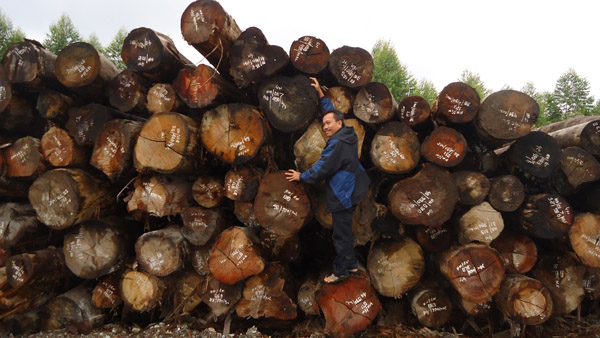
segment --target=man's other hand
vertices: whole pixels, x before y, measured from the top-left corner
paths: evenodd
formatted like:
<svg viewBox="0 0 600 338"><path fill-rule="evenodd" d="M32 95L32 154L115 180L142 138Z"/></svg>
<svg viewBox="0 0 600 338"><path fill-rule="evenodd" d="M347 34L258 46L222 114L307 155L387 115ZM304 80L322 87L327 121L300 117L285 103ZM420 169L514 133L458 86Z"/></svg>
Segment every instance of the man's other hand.
<svg viewBox="0 0 600 338"><path fill-rule="evenodd" d="M287 180L291 182L298 181L300 181L300 172L297 171L292 169L289 169L285 174Z"/></svg>

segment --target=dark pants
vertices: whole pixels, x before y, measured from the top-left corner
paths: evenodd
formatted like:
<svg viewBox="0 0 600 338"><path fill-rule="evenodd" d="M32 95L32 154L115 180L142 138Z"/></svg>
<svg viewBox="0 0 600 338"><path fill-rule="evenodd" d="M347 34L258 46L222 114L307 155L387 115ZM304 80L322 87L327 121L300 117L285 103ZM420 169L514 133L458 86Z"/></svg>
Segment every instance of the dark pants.
<svg viewBox="0 0 600 338"><path fill-rule="evenodd" d="M353 243L352 222L354 207L352 208L332 213L333 225L333 240L337 254L333 262L333 273L339 276L349 274L349 270L354 269L358 267L354 252Z"/></svg>

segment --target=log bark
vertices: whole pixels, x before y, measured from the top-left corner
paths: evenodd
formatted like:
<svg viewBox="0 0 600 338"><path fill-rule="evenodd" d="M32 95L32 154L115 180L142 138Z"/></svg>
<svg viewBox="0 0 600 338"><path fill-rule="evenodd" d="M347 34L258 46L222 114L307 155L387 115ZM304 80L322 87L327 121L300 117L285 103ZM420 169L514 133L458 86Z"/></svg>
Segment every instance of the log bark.
<svg viewBox="0 0 600 338"><path fill-rule="evenodd" d="M451 300L443 289L437 288L422 288L411 297L411 308L420 323L425 326L431 328L436 328L445 325L450 318L453 309Z"/></svg>
<svg viewBox="0 0 600 338"><path fill-rule="evenodd" d="M576 215L573 225L569 231L569 238L574 251L576 252L582 263L588 266L597 268L600 267L600 215L589 213L584 213Z"/></svg>
<svg viewBox="0 0 600 338"><path fill-rule="evenodd" d="M457 165L465 158L467 151L467 142L463 135L454 129L442 126L435 128L432 133L428 135L422 143L420 152L424 159L428 161L444 167L452 167Z"/></svg>
<svg viewBox="0 0 600 338"><path fill-rule="evenodd" d="M453 173L456 184L458 188L459 196L458 202L464 205L478 205L486 199L490 190L490 181L486 176L481 173L473 171L458 171Z"/></svg>
<svg viewBox="0 0 600 338"><path fill-rule="evenodd" d="M100 309L96 308L91 299L91 290L85 287L81 286L73 289L59 296L48 303L45 307L46 316L42 323L42 330L45 331L64 329L68 327L80 333L89 333L92 329L101 326L105 319L105 316Z"/></svg>
<svg viewBox="0 0 600 338"><path fill-rule="evenodd" d="M138 73L153 82L165 82L170 83L176 77L179 70L186 65L193 63L179 52L170 37L146 27L140 27L130 31L123 43L123 47L121 51L121 58L128 68Z"/></svg>
<svg viewBox="0 0 600 338"><path fill-rule="evenodd" d="M329 98L334 106L335 109L347 115L353 108L355 96L349 88L337 86L325 90L325 97Z"/></svg>
<svg viewBox="0 0 600 338"><path fill-rule="evenodd" d="M223 231L216 240L211 251L209 261L209 267L212 274L215 278L221 282L229 285L233 285L240 281L257 274L264 270L266 262L261 256L260 250L258 245L259 240L255 233L250 228L232 227Z"/></svg>
<svg viewBox="0 0 600 338"><path fill-rule="evenodd" d="M408 238L398 241L390 240L386 240L375 243L372 248L367 259L367 268L371 279L371 283L379 294L388 297L401 298L404 294L418 283L424 272L425 266L425 261L423 252L420 246L413 240Z"/></svg>
<svg viewBox="0 0 600 338"><path fill-rule="evenodd" d="M191 182L181 177L175 176L156 175L148 177L138 177L133 184L133 189L124 200L127 202L127 210L139 219L144 215L148 214L153 216L160 217L175 215L181 213L182 210L190 205L191 199Z"/></svg>
<svg viewBox="0 0 600 338"><path fill-rule="evenodd" d="M202 118L201 133L202 142L207 150L220 159L227 163L235 165L241 164L247 162L256 156L260 148L267 139L270 133L267 121L256 108L245 104L226 104L218 107L205 113ZM227 142L222 142L222 140L227 140Z"/></svg>
<svg viewBox="0 0 600 338"><path fill-rule="evenodd" d="M147 115L147 110L146 106L147 94L149 86L147 82L138 75L131 69L125 69L115 76L107 85L106 94L111 105L120 111L125 113L130 112L140 115Z"/></svg>
<svg viewBox="0 0 600 338"><path fill-rule="evenodd" d="M310 124L315 118L317 114L318 97L308 78L304 76L297 76L293 77L274 77L263 82L258 89L258 97L261 110L266 116L272 126L276 129L286 133L290 133L304 128Z"/></svg>
<svg viewBox="0 0 600 338"><path fill-rule="evenodd" d="M124 274L120 285L123 302L134 310L140 312L149 311L158 306L165 296L166 286L162 280L149 273L138 271L129 271Z"/></svg>
<svg viewBox="0 0 600 338"><path fill-rule="evenodd" d="M31 237L36 232L38 232L38 225L35 211L30 204L9 202L0 204L0 248L5 249L9 249L17 244L22 239L26 237ZM5 264L0 264L1 267Z"/></svg>
<svg viewBox="0 0 600 338"><path fill-rule="evenodd" d="M529 195L521 207L517 212L518 223L520 227L531 235L538 238L549 239L560 238L567 234L573 223L574 219L574 212L568 202L562 197L558 195L546 194Z"/></svg>
<svg viewBox="0 0 600 338"><path fill-rule="evenodd" d="M504 229L504 221L500 212L496 211L488 202L482 202L482 203L472 208L461 216L459 220L458 235L458 241L463 245L474 241L489 244L499 236Z"/></svg>
<svg viewBox="0 0 600 338"><path fill-rule="evenodd" d="M181 231L184 237L193 245L201 246L211 242L216 238L221 231L225 229L225 218L222 211L219 209L205 209L201 207L189 207L182 210L181 215L183 222L183 227Z"/></svg>
<svg viewBox="0 0 600 338"><path fill-rule="evenodd" d="M52 127L41 137L41 152L46 161L55 167L82 166L88 163L88 155L83 147L76 144L75 140L70 136L67 130L57 127Z"/></svg>
<svg viewBox="0 0 600 338"><path fill-rule="evenodd" d="M506 276L505 280L502 284L500 290L494 297L496 305L504 316L523 325L538 325L547 321L553 313L553 304L552 297L547 288L543 286L541 282L532 278L523 275L511 274Z"/></svg>
<svg viewBox="0 0 600 338"><path fill-rule="evenodd" d="M334 76L339 84L339 85L351 88L359 88L370 82L373 76L374 66L373 58L369 52L359 47L354 47L344 46L334 50L330 56L328 69Z"/></svg>
<svg viewBox="0 0 600 338"><path fill-rule="evenodd" d="M554 313L559 315L571 313L579 307L584 296L583 281L583 277L585 273L585 267L579 264L576 260L571 257L562 255L546 255L538 258L538 261L532 275L536 279L540 281L550 292L552 295L554 307Z"/></svg>
<svg viewBox="0 0 600 338"><path fill-rule="evenodd" d="M224 196L224 192L223 181L215 177L205 176L201 176L197 178L192 187L192 195L194 199L201 207L208 208L212 208L220 205L222 201Z"/></svg>
<svg viewBox="0 0 600 338"><path fill-rule="evenodd" d="M120 284L121 280L121 276L116 273L114 273L101 278L94 288L92 292L92 301L97 308L102 309L115 309L124 302L121 296Z"/></svg>
<svg viewBox="0 0 600 338"><path fill-rule="evenodd" d="M54 120L62 124L68 119L68 111L76 105L76 101L72 98L59 92L51 90L43 90L38 95L36 108L39 114L44 118Z"/></svg>
<svg viewBox="0 0 600 338"><path fill-rule="evenodd" d="M299 182L289 182L285 177L285 171L279 171L268 174L261 180L256 197L254 201L254 214L259 224L264 228L280 235L290 235L296 233L311 220L313 215L306 184Z"/></svg>
<svg viewBox="0 0 600 338"><path fill-rule="evenodd" d="M415 176L398 181L392 188L387 197L389 208L393 215L403 223L412 225L421 224L430 227L439 227L451 217L455 205L458 199L458 190L451 174L444 170L432 164L423 167Z"/></svg>
<svg viewBox="0 0 600 338"><path fill-rule="evenodd" d="M291 43L289 54L292 65L299 71L311 75L315 75L327 67L330 55L330 51L324 41L312 36L304 36Z"/></svg>
<svg viewBox="0 0 600 338"><path fill-rule="evenodd" d="M185 110L183 106L185 105L177 95L176 91L170 84L162 83L156 83L148 90L147 97L147 109L150 114L154 114L168 112L184 112L181 110Z"/></svg>
<svg viewBox="0 0 600 338"><path fill-rule="evenodd" d="M215 319L224 315L231 311L241 298L243 286L240 282L234 285L229 285L221 282L212 276L209 275L199 287L199 294L203 302L210 308Z"/></svg>
<svg viewBox="0 0 600 338"><path fill-rule="evenodd" d="M502 258L498 252L484 244L471 243L466 245L453 248L443 253L439 260L440 270L459 294L465 299L475 303L482 303L488 300L499 291L500 286L505 276L505 270Z"/></svg>
<svg viewBox="0 0 600 338"><path fill-rule="evenodd" d="M467 123L475 119L480 108L480 98L478 93L468 84L460 82L453 82L442 89L436 100L432 109L432 113L434 118L437 122L442 124L455 123Z"/></svg>
<svg viewBox="0 0 600 338"><path fill-rule="evenodd" d="M354 101L353 108L354 115L359 119L366 123L373 123L378 124L386 122L393 118L395 116L398 106L397 102L387 86L381 82L368 82L358 93Z"/></svg>
<svg viewBox="0 0 600 338"><path fill-rule="evenodd" d="M563 195L567 195L575 193L588 183L596 181L600 179L600 163L593 155L582 148L578 147L569 147L562 150L562 154L559 169L552 180L554 186L559 193Z"/></svg>
<svg viewBox="0 0 600 338"><path fill-rule="evenodd" d="M108 185L105 181L95 177L80 169L73 169L59 168L44 173L34 181L29 190L29 201L36 211L38 219L52 229L58 230L66 228L103 215L114 205L114 197L108 189Z"/></svg>
<svg viewBox="0 0 600 338"><path fill-rule="evenodd" d="M0 111L0 130L9 133L21 133L29 130L34 119L34 115L31 104L23 98L12 94L10 101L4 110Z"/></svg>
<svg viewBox="0 0 600 338"><path fill-rule="evenodd" d="M181 69L173 82L173 88L178 95L189 108L195 108L214 107L220 104L231 102L241 102L245 101L243 93L231 83L209 66L201 64L196 67L185 67Z"/></svg>
<svg viewBox="0 0 600 338"><path fill-rule="evenodd" d="M456 236L450 229L443 226L433 228L424 226L418 226L417 233L417 240L421 247L425 250L432 252L440 252L445 251L449 249Z"/></svg>
<svg viewBox="0 0 600 338"><path fill-rule="evenodd" d="M195 48L223 75L229 74L230 66L230 52L233 42L238 39L241 31L234 19L229 15L217 1L209 0L193 1L184 11L181 18L181 29L183 37L187 42Z"/></svg>
<svg viewBox="0 0 600 338"><path fill-rule="evenodd" d="M370 158L374 165L379 169L385 172L393 174L400 174L409 172L416 167L420 159L420 143L416 133L404 123L393 121L386 124L378 130L372 141L370 151Z"/></svg>
<svg viewBox="0 0 600 338"><path fill-rule="evenodd" d="M563 129L548 134L554 138L561 148L564 148L576 146L583 148L596 156L600 155L600 119L586 122Z"/></svg>
<svg viewBox="0 0 600 338"><path fill-rule="evenodd" d="M254 202L238 201L234 201L234 213L237 219L243 224L247 227L251 228L255 228L260 226L255 216L254 211Z"/></svg>
<svg viewBox="0 0 600 338"><path fill-rule="evenodd" d="M59 84L54 73L54 69L57 56L45 48L38 42L34 40L25 39L25 41L14 43L6 50L2 63L3 69L6 77L10 82L21 85L28 89L37 90L46 87L51 87L58 88Z"/></svg>
<svg viewBox="0 0 600 338"><path fill-rule="evenodd" d="M506 272L510 274L524 274L530 271L535 265L537 261L538 250L536 245L531 238L526 235L508 231L502 232L490 245L499 252L503 259Z"/></svg>
<svg viewBox="0 0 600 338"><path fill-rule="evenodd" d="M225 175L223 192L224 196L234 201L253 201L256 196L260 182L264 175L263 171L251 165L243 164L244 165L233 166Z"/></svg>
<svg viewBox="0 0 600 338"><path fill-rule="evenodd" d="M33 178L45 171L48 165L41 152L40 140L31 136L27 136L17 140L4 150L4 164L6 167L6 173L7 177Z"/></svg>
<svg viewBox="0 0 600 338"><path fill-rule="evenodd" d="M554 139L546 133L534 131L522 137L510 146L508 153L508 159L512 165L517 166L526 173L539 178L546 178L550 176L560 164L561 158L561 148Z"/></svg>
<svg viewBox="0 0 600 338"><path fill-rule="evenodd" d="M158 277L162 277L167 276L183 267L188 248L187 242L183 236L180 228L176 226L169 226L169 227L145 233L137 239L135 244L136 258L142 270Z"/></svg>
<svg viewBox="0 0 600 338"><path fill-rule="evenodd" d="M525 198L524 186L516 176L510 175L504 175L495 177L490 180L490 191L488 197L490 204L497 210L507 212L515 211L521 205Z"/></svg>
<svg viewBox="0 0 600 338"><path fill-rule="evenodd" d="M197 121L187 116L176 113L162 113L152 115L145 123L141 129L134 148L134 152L133 156L135 168L139 171L147 169L166 174L180 174L191 173L196 169L197 163L197 156L201 150L200 137L200 126Z"/></svg>
<svg viewBox="0 0 600 338"><path fill-rule="evenodd" d="M13 288L18 289L30 285L51 284L57 281L64 279L66 270L65 259L61 248L48 247L47 249L40 250L29 253L25 253L12 256L8 259L6 266L6 276L8 284Z"/></svg>
<svg viewBox="0 0 600 338"><path fill-rule="evenodd" d="M400 102L398 106L397 113L398 120L405 123L412 128L416 128L421 126L425 124L429 120L431 113L431 107L428 101L422 97L418 96L410 96L403 99Z"/></svg>
<svg viewBox="0 0 600 338"><path fill-rule="evenodd" d="M93 147L98 137L104 128L107 122L114 117L116 112L108 107L93 103L77 108L73 108L68 111L69 118L65 126L65 128L77 143L77 145L89 147Z"/></svg>
<svg viewBox="0 0 600 338"><path fill-rule="evenodd" d="M123 119L115 119L106 123L103 129L96 139L89 163L93 166L101 171L113 182L118 180L133 171L133 165L132 161L133 155L134 145L142 128L142 123L138 121L127 120Z"/></svg>

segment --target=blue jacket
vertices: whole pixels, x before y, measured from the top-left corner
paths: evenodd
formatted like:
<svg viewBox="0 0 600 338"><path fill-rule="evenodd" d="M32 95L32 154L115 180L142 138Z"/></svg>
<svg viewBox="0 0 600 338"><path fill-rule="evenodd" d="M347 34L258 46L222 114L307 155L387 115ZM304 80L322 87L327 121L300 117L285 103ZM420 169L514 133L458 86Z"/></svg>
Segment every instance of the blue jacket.
<svg viewBox="0 0 600 338"><path fill-rule="evenodd" d="M370 180L364 169L360 163L358 157L358 139L352 127L343 125L328 141L324 149L321 154L321 158L309 169L300 174L300 180L310 184L314 184L326 179L327 209L328 212L335 212L350 208L357 205L366 193L370 184ZM332 104L328 99L324 98L321 101L321 108L326 112L327 103Z"/></svg>

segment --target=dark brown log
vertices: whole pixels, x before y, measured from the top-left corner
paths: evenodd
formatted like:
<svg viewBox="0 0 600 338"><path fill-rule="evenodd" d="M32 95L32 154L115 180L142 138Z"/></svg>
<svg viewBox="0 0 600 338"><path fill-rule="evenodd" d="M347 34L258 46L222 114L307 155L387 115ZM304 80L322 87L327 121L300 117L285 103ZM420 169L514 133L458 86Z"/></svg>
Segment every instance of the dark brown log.
<svg viewBox="0 0 600 338"><path fill-rule="evenodd" d="M93 103L77 108L73 108L68 111L69 119L64 127L75 140L77 144L82 146L93 147L97 138L104 128L107 122L112 119L116 112L110 108L97 104Z"/></svg>
<svg viewBox="0 0 600 338"><path fill-rule="evenodd" d="M314 75L326 68L329 62L330 52L326 44L322 40L312 36L304 36L292 42L289 53L291 62L294 67L301 72L308 74Z"/></svg>
<svg viewBox="0 0 600 338"><path fill-rule="evenodd" d="M580 124L596 120L599 118L596 116L591 116L577 115L570 118L552 123L547 125L544 125L534 129L534 130L549 133L549 134L555 131L563 129Z"/></svg>
<svg viewBox="0 0 600 338"><path fill-rule="evenodd" d="M371 283L378 292L380 294L387 297L401 298L404 294L418 283L425 269L425 261L423 252L420 246L413 240L408 237L400 241L390 240L386 240L375 243L371 249L367 261L367 267L371 279Z"/></svg>
<svg viewBox="0 0 600 338"><path fill-rule="evenodd" d="M497 251L484 244L472 243L466 245L453 248L443 253L439 260L440 270L460 295L467 300L477 303L482 303L490 299L494 294L498 292L501 284L505 276L505 270L502 258Z"/></svg>
<svg viewBox="0 0 600 338"><path fill-rule="evenodd" d="M482 202L482 203L470 209L460 217L458 231L458 241L462 244L466 244L470 242L477 241L483 243L489 244L500 235L504 228L504 221L500 212L496 211L488 202Z"/></svg>
<svg viewBox="0 0 600 338"><path fill-rule="evenodd" d="M237 219L243 224L248 227L252 228L259 227L260 225L254 214L254 202L238 201L234 201L234 213Z"/></svg>
<svg viewBox="0 0 600 338"><path fill-rule="evenodd" d="M8 178L5 176L0 176L0 196L5 197L17 198L22 199L27 199L28 193L30 187L32 182L29 180L23 180L16 178ZM0 164L0 166L0 172L2 169Z"/></svg>
<svg viewBox="0 0 600 338"><path fill-rule="evenodd" d="M467 123L473 120L477 114L480 108L480 98L478 93L472 87L465 83L459 82L453 82L448 85L440 92L432 109L432 113L435 120L439 123L445 124L450 123Z"/></svg>
<svg viewBox="0 0 600 338"><path fill-rule="evenodd" d="M272 126L276 129L286 133L293 132L304 128L310 124L315 118L317 114L318 97L308 78L304 76L296 76L294 77L275 77L267 80L261 84L258 90L258 97L261 110L266 116Z"/></svg>
<svg viewBox="0 0 600 338"><path fill-rule="evenodd" d="M531 238L525 235L512 232L505 230L490 245L499 252L502 256L507 273L516 274L524 274L530 271L534 266L537 261L537 247Z"/></svg>
<svg viewBox="0 0 600 338"><path fill-rule="evenodd" d="M193 63L179 52L170 37L146 27L140 27L131 31L124 40L123 47L121 51L121 58L128 68L140 74L153 82L165 82L170 83L177 75L180 69L186 65Z"/></svg>
<svg viewBox="0 0 600 338"><path fill-rule="evenodd" d="M57 56L45 48L38 41L26 39L25 41L15 43L6 50L2 63L3 69L7 79L12 83L21 84L30 89L38 90L45 87L58 87L58 82L54 73L54 69Z"/></svg>
<svg viewBox="0 0 600 338"><path fill-rule="evenodd" d="M490 189L488 199L491 205L497 210L507 212L516 211L522 203L525 198L525 194L524 187L520 180L516 176L510 175L505 175L501 176L495 177L490 180Z"/></svg>
<svg viewBox="0 0 600 338"><path fill-rule="evenodd" d="M121 269L126 254L127 242L123 233L114 222L107 220L103 221L90 221L83 224L74 231L65 236L63 250L66 264L72 273L81 278L88 279L96 279L101 276L114 272Z"/></svg>
<svg viewBox="0 0 600 338"><path fill-rule="evenodd" d="M38 225L35 211L31 205L27 204L9 202L7 203L0 204L0 248L5 249L9 249L15 245L26 236L29 237L36 231L37 233ZM1 267L5 264L0 264Z"/></svg>
<svg viewBox="0 0 600 338"><path fill-rule="evenodd" d="M388 88L384 83L378 82L368 82L358 93L354 101L353 108L354 115L361 120L367 123L375 123L377 124L387 122L395 116L398 106L397 102Z"/></svg>
<svg viewBox="0 0 600 338"><path fill-rule="evenodd" d="M0 130L7 132L22 132L29 131L34 118L32 107L28 101L18 96L12 95L10 101L4 110L0 111Z"/></svg>
<svg viewBox="0 0 600 338"><path fill-rule="evenodd" d="M66 228L103 215L114 205L115 197L109 192L107 182L91 175L80 169L73 169L59 168L44 173L34 181L29 190L29 201L36 211L38 219L49 227L56 230Z"/></svg>
<svg viewBox="0 0 600 338"><path fill-rule="evenodd" d="M8 259L6 267L6 276L9 285L16 289L21 288L28 285L50 283L64 278L66 270L65 261L61 248L48 247L49 248L29 253L25 253L12 256Z"/></svg>
<svg viewBox="0 0 600 338"><path fill-rule="evenodd" d="M202 300L198 291L206 278L191 270L186 270L175 277L176 281L173 298L174 306L177 312L188 313L196 308L202 301Z"/></svg>
<svg viewBox="0 0 600 338"><path fill-rule="evenodd" d="M569 238L574 251L576 252L582 263L588 266L597 268L600 267L600 215L589 213L584 213L576 215L573 225L569 231Z"/></svg>
<svg viewBox="0 0 600 338"><path fill-rule="evenodd" d="M193 108L215 107L220 104L231 102L239 102L244 101L244 96L240 90L209 66L201 64L196 67L185 67L181 69L173 82L173 88L178 95L188 107Z"/></svg>
<svg viewBox="0 0 600 338"><path fill-rule="evenodd" d="M36 108L40 116L47 119L55 120L61 123L65 123L68 117L68 112L70 108L74 107L76 103L74 99L70 97L53 90L43 90L38 95Z"/></svg>
<svg viewBox="0 0 600 338"><path fill-rule="evenodd" d="M145 233L137 239L135 244L136 258L141 268L155 276L162 277L166 276L178 270L183 267L185 257L187 254L187 243L181 232L181 228L174 226L170 226L166 228Z"/></svg>
<svg viewBox="0 0 600 338"><path fill-rule="evenodd" d="M510 146L508 153L508 159L510 163L521 168L526 173L539 178L548 178L560 164L561 158L561 148L554 139L546 133L534 131L520 138Z"/></svg>
<svg viewBox="0 0 600 338"><path fill-rule="evenodd" d="M584 275L584 288L586 296L594 300L600 299L600 268L586 267L586 272Z"/></svg>
<svg viewBox="0 0 600 338"><path fill-rule="evenodd" d="M516 274L506 275L505 281L502 284L499 292L493 297L496 305L504 316L523 325L538 325L547 321L553 313L553 304L552 297L547 288L543 286L541 282L532 278Z"/></svg>
<svg viewBox="0 0 600 338"><path fill-rule="evenodd" d="M548 255L537 258L539 259L533 271L533 277L541 282L549 290L552 295L554 307L554 313L559 315L571 313L578 308L584 296L583 281L583 277L585 273L585 267L581 265L572 257L563 255Z"/></svg>
<svg viewBox="0 0 600 338"><path fill-rule="evenodd" d="M148 91L147 96L147 109L150 114L154 114L166 112L182 112L179 110L183 110L184 103L179 99L176 92L170 84L161 83L157 83L151 87Z"/></svg>
<svg viewBox="0 0 600 338"><path fill-rule="evenodd" d="M597 120L586 122L563 129L555 131L549 134L551 136L556 140L560 147L565 148L575 146L581 147L596 156L600 155L600 119Z"/></svg>
<svg viewBox="0 0 600 338"><path fill-rule="evenodd" d="M242 280L259 273L265 268L266 262L260 255L258 243L260 241L251 228L232 227L223 231L216 240L210 254L209 263L210 270L213 276L219 281L229 285L233 285Z"/></svg>
<svg viewBox="0 0 600 338"><path fill-rule="evenodd" d="M403 223L412 225L421 224L430 227L439 227L451 217L455 205L458 199L458 192L452 175L443 169L432 164L425 166L413 177L398 181L392 188L387 197L389 208L393 215Z"/></svg>
<svg viewBox="0 0 600 338"><path fill-rule="evenodd" d="M4 150L4 164L6 167L6 173L7 177L14 177L33 178L45 171L48 166L41 153L40 140L33 137L27 136L17 140Z"/></svg>
<svg viewBox="0 0 600 338"><path fill-rule="evenodd" d="M307 315L318 316L320 313L319 306L316 299L316 295L318 284L316 280L311 278L307 278L301 285L298 291L297 302L300 309Z"/></svg>
<svg viewBox="0 0 600 338"><path fill-rule="evenodd" d="M0 112L4 111L12 99L12 85L10 81L6 76L4 73L3 69L0 69Z"/></svg>
<svg viewBox="0 0 600 338"><path fill-rule="evenodd" d="M224 196L234 201L253 201L256 196L260 182L264 175L263 171L253 166L244 164L232 167L225 175L223 192Z"/></svg>
<svg viewBox="0 0 600 338"><path fill-rule="evenodd" d="M274 318L284 320L291 320L297 318L297 305L292 301L291 292L288 279L288 274L280 264L276 263L269 263L263 271L247 280L241 298L235 307L236 313L239 317L266 318Z"/></svg>
<svg viewBox="0 0 600 338"><path fill-rule="evenodd" d="M423 125L428 121L431 114L431 109L430 105L428 101L422 97L418 96L410 96L405 98L399 103L397 111L397 116L400 121L406 123L409 127L414 128Z"/></svg>
<svg viewBox="0 0 600 338"><path fill-rule="evenodd" d="M127 210L139 219L146 214L161 217L179 214L182 210L190 205L191 197L191 183L185 179L177 176L154 175L150 177L138 177L133 184L133 189L124 200L127 202Z"/></svg>
<svg viewBox="0 0 600 338"><path fill-rule="evenodd" d="M160 279L151 274L140 271L128 271L123 276L120 287L122 298L125 304L134 310L140 312L148 311L158 306L165 296L166 286L164 282Z"/></svg>
<svg viewBox="0 0 600 338"><path fill-rule="evenodd" d="M81 286L73 289L59 296L48 303L45 307L45 311L46 315L41 326L43 331L48 331L64 329L68 327L80 333L87 333L99 326L104 322L105 316L93 303L91 299L91 289Z"/></svg>
<svg viewBox="0 0 600 338"><path fill-rule="evenodd" d="M213 177L205 176L200 176L194 183L192 187L192 195L195 201L201 206L205 208L212 208L218 206L222 202L224 193L223 181L217 178Z"/></svg>
<svg viewBox="0 0 600 338"><path fill-rule="evenodd" d="M593 155L582 148L578 147L569 147L562 150L562 154L558 172L552 180L553 184L557 191L564 195L571 194L577 191L587 183L596 181L600 179L600 163Z"/></svg>
<svg viewBox="0 0 600 338"><path fill-rule="evenodd" d="M124 302L121 296L120 286L121 280L121 276L115 273L101 278L94 288L92 292L92 301L97 308L104 309L114 309Z"/></svg>
<svg viewBox="0 0 600 338"><path fill-rule="evenodd" d="M294 261L298 260L300 247L299 238L298 234L294 234L287 236L277 234L267 230L262 230L260 233L260 242L265 258L269 261L275 261L288 264Z"/></svg>
<svg viewBox="0 0 600 338"><path fill-rule="evenodd" d="M191 244L201 246L213 241L218 235L226 227L223 212L219 209L205 209L201 207L189 207L181 210L181 215L183 222L183 227L181 231L183 235Z"/></svg>
<svg viewBox="0 0 600 338"><path fill-rule="evenodd" d="M212 276L210 274L199 287L198 291L201 298L204 303L209 306L212 311L212 315L216 318L224 315L229 312L242 297L242 292L243 286L240 282L234 285L229 285L221 282Z"/></svg>
<svg viewBox="0 0 600 338"><path fill-rule="evenodd" d="M393 121L386 124L378 130L371 144L370 155L371 160L376 167L381 170L388 173L397 174L407 173L416 167L420 159L420 144L417 135L412 129L402 122Z"/></svg>
<svg viewBox="0 0 600 338"><path fill-rule="evenodd" d="M197 121L187 116L177 113L162 113L152 115L145 123L140 131L137 141L135 145L133 158L135 168L139 171L149 169L160 173L175 174L191 173L197 166L197 156L201 148L200 137L200 126Z"/></svg>
<svg viewBox="0 0 600 338"><path fill-rule="evenodd" d="M296 233L312 219L313 214L306 184L299 182L289 182L285 177L285 170L266 174L261 181L258 190L254 203L254 214L259 223L262 227L280 235L290 235Z"/></svg>
<svg viewBox="0 0 600 338"><path fill-rule="evenodd" d="M82 166L88 162L88 157L85 149L81 146L76 144L75 140L70 136L67 130L57 127L52 127L41 137L41 152L45 160L53 166L55 167Z"/></svg>
<svg viewBox="0 0 600 338"><path fill-rule="evenodd" d="M334 106L335 109L347 115L353 108L355 96L347 87L337 87L327 88L325 91L325 97L329 98Z"/></svg>
<svg viewBox="0 0 600 338"><path fill-rule="evenodd" d="M351 88L359 88L370 82L373 75L374 67L373 58L369 52L359 47L354 47L344 46L334 50L330 56L328 69L334 76L340 85Z"/></svg>
<svg viewBox="0 0 600 338"><path fill-rule="evenodd" d="M490 313L493 303L492 299L489 300L482 303L475 303L467 300L458 295L460 299L458 302L460 307L470 316L481 317L487 316Z"/></svg>
<svg viewBox="0 0 600 338"><path fill-rule="evenodd" d="M418 226L417 231L417 240L421 247L426 250L432 252L440 252L448 250L452 244L453 240L455 236L449 229L442 226L433 228L424 226Z"/></svg>
<svg viewBox="0 0 600 338"><path fill-rule="evenodd" d="M256 108L245 104L228 104L220 106L205 113L202 118L201 133L202 142L208 151L227 163L235 165L244 163L254 158L270 133L267 121ZM222 140L228 140L224 143Z"/></svg>
<svg viewBox="0 0 600 338"><path fill-rule="evenodd" d="M558 195L546 194L529 195L521 207L517 212L517 216L520 227L533 236L539 238L550 239L559 238L567 234L573 223L574 217L574 213L569 203L562 197Z"/></svg>
<svg viewBox="0 0 600 338"><path fill-rule="evenodd" d="M35 334L41 330L40 326L42 314L42 308L38 307L28 311L7 317L8 318L3 319L0 329L0 335L7 336L13 335L14 336L25 336Z"/></svg>
<svg viewBox="0 0 600 338"><path fill-rule="evenodd" d="M491 144L497 145L528 135L538 118L540 109L536 101L526 94L513 90L501 90L490 95L484 100L475 119L474 125L479 137Z"/></svg>
<svg viewBox="0 0 600 338"><path fill-rule="evenodd" d="M217 1L209 0L199 0L191 3L184 11L181 18L181 31L184 39L201 53L222 75L229 74L230 66L230 52L233 43L240 35L241 31L234 19L227 13Z"/></svg>
<svg viewBox="0 0 600 338"><path fill-rule="evenodd" d="M132 170L133 166L132 162L134 145L142 128L142 123L138 121L127 120L123 119L115 119L106 123L103 130L96 139L90 160L90 164L104 173L113 182L117 180Z"/></svg>
<svg viewBox="0 0 600 338"><path fill-rule="evenodd" d="M271 77L283 70L289 64L289 57L283 48L273 45L269 45L266 38L261 30L255 27L250 27L241 33L231 46L229 57L230 63L229 73L233 78L238 87L242 88Z"/></svg>
<svg viewBox="0 0 600 338"><path fill-rule="evenodd" d="M352 224L352 228L354 240L354 246L361 246L365 245L375 237L373 226L374 223L383 218L388 214L388 208L377 201L378 189L377 185L372 184L366 194L357 205L353 215Z"/></svg>
<svg viewBox="0 0 600 338"><path fill-rule="evenodd" d="M458 188L459 196L458 202L464 205L477 205L485 200L490 190L490 181L486 176L481 173L472 171L458 171L453 173L456 184Z"/></svg>
<svg viewBox="0 0 600 338"><path fill-rule="evenodd" d="M367 276L363 273L351 276L347 279L337 284L323 284L316 293L317 301L324 315L326 322L325 333L333 337L346 338L368 327L376 317L382 307L375 290L371 285Z"/></svg>
<svg viewBox="0 0 600 338"><path fill-rule="evenodd" d="M111 105L122 112L131 112L136 114L145 115L147 114L146 102L149 85L138 75L131 69L125 69L113 78L107 85L106 94Z"/></svg>
<svg viewBox="0 0 600 338"><path fill-rule="evenodd" d="M190 258L192 262L192 266L197 273L203 276L210 275L209 261L210 251L210 246L204 246L200 247L196 246L192 246L191 251Z"/></svg>
<svg viewBox="0 0 600 338"><path fill-rule="evenodd" d="M453 309L451 300L443 289L437 288L422 288L413 295L411 299L411 306L412 312L416 315L419 322L423 325L430 328L436 328L444 325L449 319Z"/></svg>
<svg viewBox="0 0 600 338"><path fill-rule="evenodd" d="M2 267L0 270L0 320L4 320L10 316L23 314L28 311L41 306L54 297L59 286L57 281L22 287L17 289L11 288L7 281L6 268Z"/></svg>
<svg viewBox="0 0 600 338"><path fill-rule="evenodd" d="M444 167L452 167L457 165L465 158L467 151L467 142L463 135L454 129L442 126L441 126L434 129L425 139L422 143L420 151L424 159L431 162Z"/></svg>

